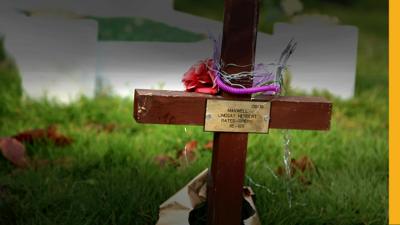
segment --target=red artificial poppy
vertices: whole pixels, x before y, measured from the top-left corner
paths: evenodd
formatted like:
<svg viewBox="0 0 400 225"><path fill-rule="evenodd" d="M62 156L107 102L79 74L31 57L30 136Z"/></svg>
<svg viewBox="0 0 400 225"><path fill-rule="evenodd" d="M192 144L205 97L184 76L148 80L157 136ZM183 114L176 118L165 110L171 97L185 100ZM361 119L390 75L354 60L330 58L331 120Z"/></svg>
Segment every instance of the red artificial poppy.
<svg viewBox="0 0 400 225"><path fill-rule="evenodd" d="M217 87L214 81L216 76L215 71L212 70L213 64L214 63L212 59L206 59L199 62L191 67L184 75L182 81L185 85L186 91L190 92L194 92L210 94L216 94L218 91Z"/></svg>

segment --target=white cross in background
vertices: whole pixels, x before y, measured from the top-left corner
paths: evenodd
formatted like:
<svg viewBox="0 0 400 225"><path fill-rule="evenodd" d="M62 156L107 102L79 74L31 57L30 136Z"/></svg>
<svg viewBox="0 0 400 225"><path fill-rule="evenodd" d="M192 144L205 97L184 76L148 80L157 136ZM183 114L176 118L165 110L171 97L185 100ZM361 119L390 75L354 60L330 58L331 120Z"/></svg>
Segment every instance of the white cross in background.
<svg viewBox="0 0 400 225"><path fill-rule="evenodd" d="M75 99L80 94L92 96L95 90L96 76L112 87L115 93L128 97L134 88L145 88L156 87L163 82L165 89L183 90L179 74L183 74L191 65L212 55L212 43L206 38L202 41L189 43L97 41L98 28L95 21L76 18L76 15L85 16L89 15L104 17L143 17L185 30L202 34L206 37L209 33L218 36L223 27L221 22L195 16L174 10L172 0L131 1L89 0L84 2L75 0L53 1L24 1L20 0L8 1L2 0L2 8L0 12L0 31L6 38L6 48L11 56L15 59L22 77L25 92L30 96L39 97L45 94L65 102ZM298 43L298 48L289 62L292 75L292 86L309 91L313 89L326 89L336 95L346 98L352 97L354 93L358 32L355 27L330 24L313 24L308 22L293 24L275 24L273 34L258 33L256 62L268 63L276 59L289 40L294 37ZM35 17L26 17L18 13L15 9L37 12ZM55 14L63 15L63 18L54 19Z"/></svg>

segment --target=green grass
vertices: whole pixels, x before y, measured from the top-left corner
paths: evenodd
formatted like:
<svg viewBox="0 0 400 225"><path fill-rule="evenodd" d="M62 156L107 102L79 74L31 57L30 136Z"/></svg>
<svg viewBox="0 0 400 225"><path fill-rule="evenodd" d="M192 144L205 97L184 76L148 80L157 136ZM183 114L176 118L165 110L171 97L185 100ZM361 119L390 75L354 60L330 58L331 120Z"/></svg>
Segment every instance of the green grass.
<svg viewBox="0 0 400 225"><path fill-rule="evenodd" d="M0 156L0 224L74 225L91 224L154 224L157 219L159 205L210 164L211 153L200 147L213 137L208 133L204 133L201 127L148 125L136 124L132 118L132 100L105 96L94 99L83 98L70 105L63 105L45 100L17 99L18 93L9 98L2 98L10 92L8 88L17 73L10 62L0 64L1 92L2 101L0 123L0 136L9 136L25 129L40 128L56 123L61 131L74 139L73 145L63 148L39 142L26 147L31 158L55 160L67 158L72 161L68 165L58 164L47 165L34 169L18 170ZM386 224L388 207L388 157L387 18L384 11L362 11L337 6L321 7L317 11L337 15L345 23L357 25L360 30L360 37L357 73L356 97L346 101L335 98L324 92L314 94L328 96L335 104L330 132L292 131L292 149L294 158L307 154L314 162L320 173L312 175L312 185L304 186L295 179L291 182L294 199L294 204L291 210L288 206L284 179L275 177L269 170L282 165L282 132L274 129L267 135L250 135L246 174L271 190L274 194L255 186L257 208L263 224ZM200 146L198 160L183 168L166 167L162 168L154 164L153 158L161 153L175 156L177 150L182 149L185 143L193 139L197 140ZM109 124L116 124L116 129L113 133L99 132L86 124Z"/></svg>

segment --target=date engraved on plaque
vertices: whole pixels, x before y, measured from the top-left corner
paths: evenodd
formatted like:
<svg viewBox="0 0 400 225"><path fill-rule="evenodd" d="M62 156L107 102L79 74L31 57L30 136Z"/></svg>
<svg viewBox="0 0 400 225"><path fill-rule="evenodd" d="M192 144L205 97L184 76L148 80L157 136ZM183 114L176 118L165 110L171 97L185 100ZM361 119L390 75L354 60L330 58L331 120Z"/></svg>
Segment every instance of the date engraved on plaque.
<svg viewBox="0 0 400 225"><path fill-rule="evenodd" d="M208 99L207 104L205 118L205 124L204 131L221 132L232 132L255 133L268 133L270 116L271 102L242 101L220 100Z"/></svg>

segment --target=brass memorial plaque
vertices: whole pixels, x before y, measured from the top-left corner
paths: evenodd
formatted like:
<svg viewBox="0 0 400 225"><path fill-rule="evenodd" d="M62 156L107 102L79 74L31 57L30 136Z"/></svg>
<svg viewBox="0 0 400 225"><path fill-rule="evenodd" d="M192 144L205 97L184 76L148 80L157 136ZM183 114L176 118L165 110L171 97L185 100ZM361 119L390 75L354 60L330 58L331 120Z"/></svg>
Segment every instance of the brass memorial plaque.
<svg viewBox="0 0 400 225"><path fill-rule="evenodd" d="M205 124L204 131L223 132L232 132L255 133L268 133L271 102L240 101L207 99L207 104L205 118Z"/></svg>

